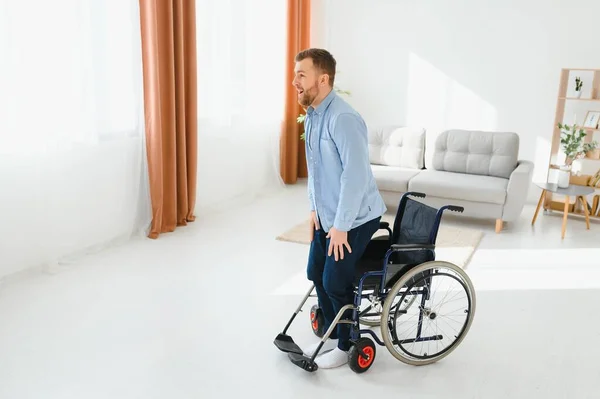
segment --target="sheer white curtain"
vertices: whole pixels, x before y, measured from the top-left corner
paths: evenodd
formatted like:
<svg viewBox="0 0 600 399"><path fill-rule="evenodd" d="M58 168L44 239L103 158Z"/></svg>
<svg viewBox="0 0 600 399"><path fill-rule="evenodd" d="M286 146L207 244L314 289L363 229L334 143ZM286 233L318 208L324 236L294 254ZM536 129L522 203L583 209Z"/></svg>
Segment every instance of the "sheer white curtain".
<svg viewBox="0 0 600 399"><path fill-rule="evenodd" d="M146 178L142 78L138 0L0 0L0 277L33 266L56 263L65 259L145 232L151 218Z"/></svg>
<svg viewBox="0 0 600 399"><path fill-rule="evenodd" d="M283 0L196 0L197 19L199 146L198 187L198 210L229 205L233 202L251 200L258 194L270 193L283 187L279 174L279 137L284 109L284 94L285 76L287 2Z"/></svg>

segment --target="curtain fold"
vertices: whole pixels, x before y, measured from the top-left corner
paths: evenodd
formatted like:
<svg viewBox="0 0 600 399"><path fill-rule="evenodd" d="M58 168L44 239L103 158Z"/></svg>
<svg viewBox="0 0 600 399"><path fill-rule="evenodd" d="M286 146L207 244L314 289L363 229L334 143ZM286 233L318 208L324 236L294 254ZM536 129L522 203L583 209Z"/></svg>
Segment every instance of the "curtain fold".
<svg viewBox="0 0 600 399"><path fill-rule="evenodd" d="M152 221L149 237L156 238L162 233L174 231L177 226L185 225L195 219L194 210L196 199L197 157L197 118L195 0L140 0L140 6L144 84L144 101L149 181L152 206Z"/></svg>
<svg viewBox="0 0 600 399"><path fill-rule="evenodd" d="M282 179L286 184L295 184L299 177L307 177L306 159L303 142L300 138L302 131L303 125L297 123L297 116L305 111L298 103L296 90L291 84L294 77L295 55L302 50L310 46L310 10L311 4L310 0L288 0L287 50L286 55L286 62L285 109L280 144L280 171Z"/></svg>

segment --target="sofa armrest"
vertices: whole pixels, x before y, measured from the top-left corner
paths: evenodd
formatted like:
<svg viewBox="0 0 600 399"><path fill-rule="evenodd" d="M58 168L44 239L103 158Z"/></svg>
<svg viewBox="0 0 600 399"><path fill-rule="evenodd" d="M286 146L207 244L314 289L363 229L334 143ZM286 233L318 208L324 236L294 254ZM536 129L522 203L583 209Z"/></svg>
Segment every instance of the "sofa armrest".
<svg viewBox="0 0 600 399"><path fill-rule="evenodd" d="M520 215L525 204L528 195L528 191L531 183L534 165L533 162L525 160L519 160L517 166L511 174L509 180L507 187L507 195L503 210L502 220L510 222L516 220Z"/></svg>

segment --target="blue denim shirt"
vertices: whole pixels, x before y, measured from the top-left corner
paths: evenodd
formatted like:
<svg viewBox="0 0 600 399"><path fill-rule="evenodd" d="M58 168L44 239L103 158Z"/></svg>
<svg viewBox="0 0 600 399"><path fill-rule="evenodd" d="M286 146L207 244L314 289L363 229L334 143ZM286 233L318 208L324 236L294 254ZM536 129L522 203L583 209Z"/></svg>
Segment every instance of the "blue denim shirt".
<svg viewBox="0 0 600 399"><path fill-rule="evenodd" d="M369 161L368 134L365 122L355 110L333 90L315 109L311 106L307 109L305 121L305 143L308 173L308 193L311 210L315 210L319 218L322 229L327 232L333 227L341 231L348 231L384 214L387 209L377 187Z"/></svg>

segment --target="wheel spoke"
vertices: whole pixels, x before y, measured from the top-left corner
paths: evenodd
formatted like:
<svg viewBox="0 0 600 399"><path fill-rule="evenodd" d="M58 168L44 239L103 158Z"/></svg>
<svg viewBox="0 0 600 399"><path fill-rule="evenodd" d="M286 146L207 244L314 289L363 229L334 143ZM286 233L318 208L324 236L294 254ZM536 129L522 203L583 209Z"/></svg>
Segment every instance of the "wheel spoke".
<svg viewBox="0 0 600 399"><path fill-rule="evenodd" d="M383 307L381 328L385 345L394 357L409 364L427 364L438 360L446 356L463 340L472 323L475 307L474 289L470 280L464 271L457 266L444 261L432 261L417 266L399 279L389 293ZM404 309L392 305L399 299L400 304L409 303ZM417 298L419 295L419 306L411 306ZM415 291L421 294L412 295Z"/></svg>

